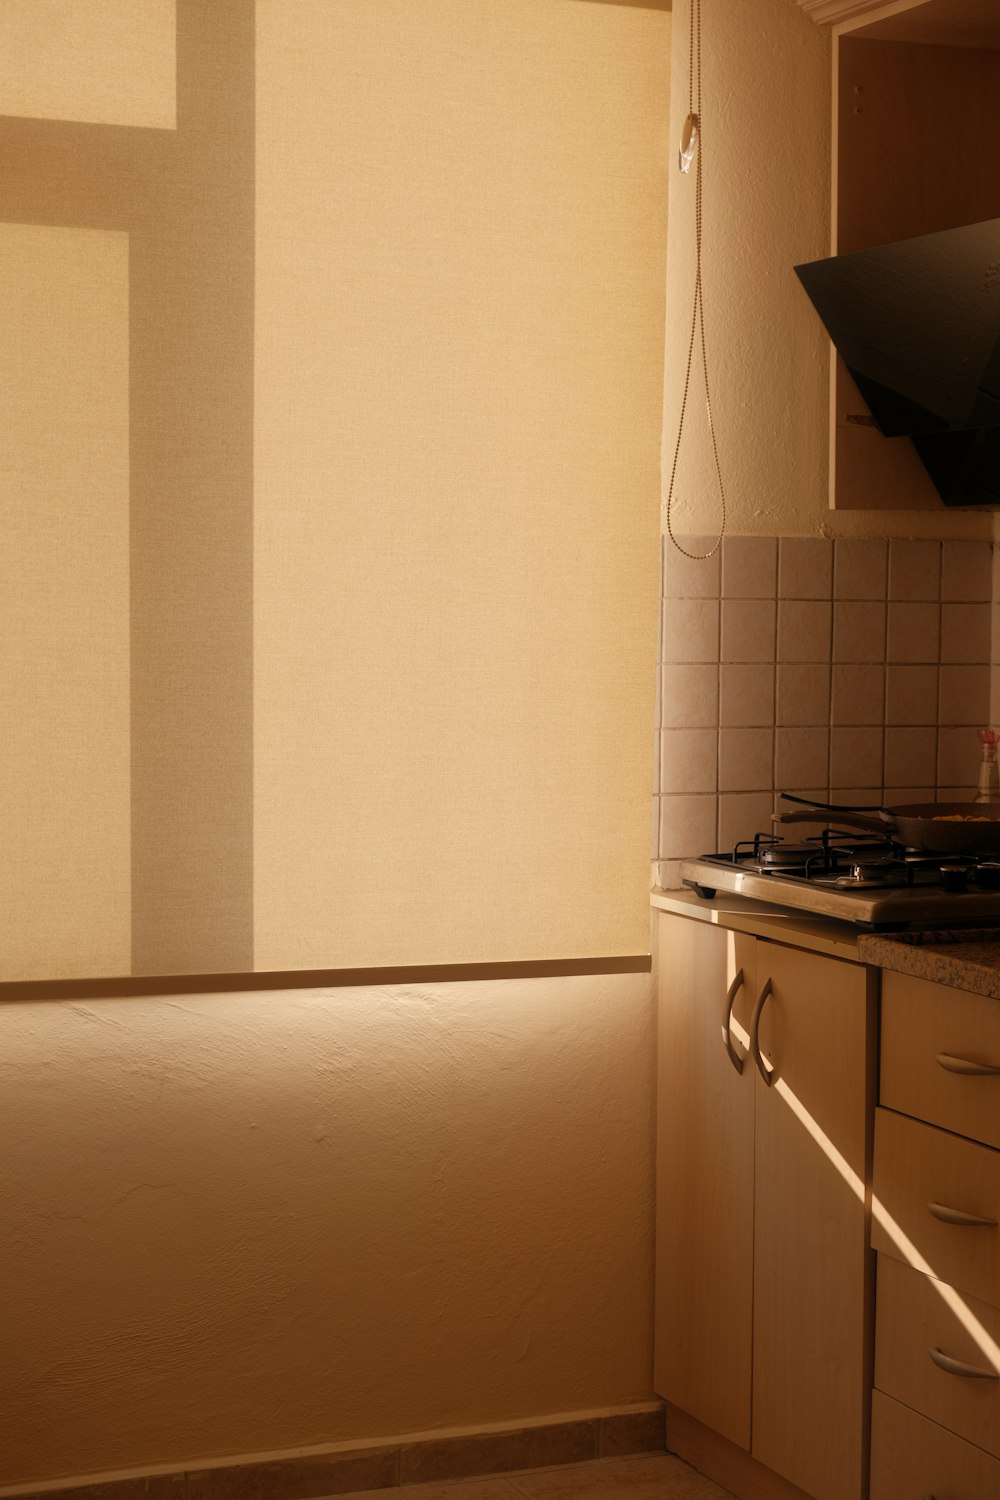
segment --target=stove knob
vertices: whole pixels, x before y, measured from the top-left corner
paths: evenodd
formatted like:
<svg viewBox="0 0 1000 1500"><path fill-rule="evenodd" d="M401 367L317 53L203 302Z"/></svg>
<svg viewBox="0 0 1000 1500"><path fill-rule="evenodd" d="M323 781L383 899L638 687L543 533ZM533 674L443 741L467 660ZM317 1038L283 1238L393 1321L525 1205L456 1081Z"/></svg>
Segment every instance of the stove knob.
<svg viewBox="0 0 1000 1500"><path fill-rule="evenodd" d="M958 892L963 891L967 888L969 871L967 866L959 864L942 864L940 868L941 886L945 891Z"/></svg>
<svg viewBox="0 0 1000 1500"><path fill-rule="evenodd" d="M977 867L976 872L977 881L980 887L987 890L995 890L1000 888L1000 862L994 861L981 861Z"/></svg>

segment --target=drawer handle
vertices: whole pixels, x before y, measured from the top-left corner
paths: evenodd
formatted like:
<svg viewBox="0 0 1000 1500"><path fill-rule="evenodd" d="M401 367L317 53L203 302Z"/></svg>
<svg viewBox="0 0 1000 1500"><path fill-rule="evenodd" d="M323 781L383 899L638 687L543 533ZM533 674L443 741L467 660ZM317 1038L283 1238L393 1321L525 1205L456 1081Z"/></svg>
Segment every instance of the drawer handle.
<svg viewBox="0 0 1000 1500"><path fill-rule="evenodd" d="M1000 1374L992 1370L985 1369L952 1358L936 1347L932 1347L929 1351L932 1361L941 1369L947 1373L954 1375L968 1378L992 1380L1000 1380Z"/></svg>
<svg viewBox="0 0 1000 1500"><path fill-rule="evenodd" d="M755 1005L750 1024L750 1039L751 1051L758 1070L766 1085L771 1087L774 1069L769 1069L762 1056L759 1041L759 1028L762 1012L765 1004L772 991L772 981L770 977L765 981Z"/></svg>
<svg viewBox="0 0 1000 1500"><path fill-rule="evenodd" d="M979 1062L945 1053L938 1053L936 1061L941 1068L952 1073L964 1076L1000 1076L1000 1065Z"/></svg>
<svg viewBox="0 0 1000 1500"><path fill-rule="evenodd" d="M744 982L744 970L740 968L729 987L727 992L724 1018L722 1026L723 1039L726 1052L733 1066L738 1074L742 1074L744 1059L736 1050L733 1044L731 1032L731 1023L736 997Z"/></svg>
<svg viewBox="0 0 1000 1500"><path fill-rule="evenodd" d="M979 1216L932 1201L928 1203L928 1210L937 1219L946 1224L963 1227L997 1227L997 1219Z"/></svg>

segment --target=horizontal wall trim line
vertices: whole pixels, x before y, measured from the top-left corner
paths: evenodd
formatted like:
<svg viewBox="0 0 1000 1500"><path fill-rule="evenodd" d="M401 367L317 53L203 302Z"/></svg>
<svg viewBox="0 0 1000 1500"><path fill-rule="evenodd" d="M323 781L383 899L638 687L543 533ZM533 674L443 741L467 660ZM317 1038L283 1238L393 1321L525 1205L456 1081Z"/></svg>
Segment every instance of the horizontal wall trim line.
<svg viewBox="0 0 1000 1500"><path fill-rule="evenodd" d="M651 955L640 954L608 957L357 968L145 976L0 983L0 1002L113 998L138 998L162 995L384 985L581 976L651 972Z"/></svg>

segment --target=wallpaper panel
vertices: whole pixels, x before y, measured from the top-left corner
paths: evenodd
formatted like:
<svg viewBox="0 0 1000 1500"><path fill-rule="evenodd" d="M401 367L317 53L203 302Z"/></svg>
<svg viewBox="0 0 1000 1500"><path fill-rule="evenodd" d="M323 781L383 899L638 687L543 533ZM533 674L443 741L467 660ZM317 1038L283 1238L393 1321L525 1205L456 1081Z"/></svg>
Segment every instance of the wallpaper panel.
<svg viewBox="0 0 1000 1500"><path fill-rule="evenodd" d="M165 128L175 127L176 0L0 0L0 114L50 119Z"/></svg>
<svg viewBox="0 0 1000 1500"><path fill-rule="evenodd" d="M177 0L174 104L136 129L111 109L75 121L0 103L0 202L11 286L24 274L25 244L62 246L48 302L42 252L23 308L5 296L0 335L30 414L11 426L2 505L21 520L21 541L5 557L26 663L45 662L44 715L23 713L23 680L7 669L8 843L22 807L17 866L6 875L13 919L0 979L283 970L628 954L646 950L649 764L655 641L668 14L657 8L541 0L257 0ZM174 75L160 5L152 86ZM20 39L19 69L42 76L45 46ZM50 72L76 72L56 27ZM88 0L79 10L110 23L118 0ZM17 13L20 27L52 17L48 1ZM45 633L60 623L66 650L50 652Z"/></svg>
<svg viewBox="0 0 1000 1500"><path fill-rule="evenodd" d="M14 980L55 973L71 976L128 973L130 960L128 377L128 245L124 233L0 224L0 299L5 324L0 349L0 815L4 851L0 864L0 973Z"/></svg>
<svg viewBox="0 0 1000 1500"><path fill-rule="evenodd" d="M667 16L654 10L536 0L384 0L259 0L257 39L257 219L255 443L255 964L323 965L333 944L350 964L465 961L639 952L647 947L645 848L653 656L662 298L663 156Z"/></svg>

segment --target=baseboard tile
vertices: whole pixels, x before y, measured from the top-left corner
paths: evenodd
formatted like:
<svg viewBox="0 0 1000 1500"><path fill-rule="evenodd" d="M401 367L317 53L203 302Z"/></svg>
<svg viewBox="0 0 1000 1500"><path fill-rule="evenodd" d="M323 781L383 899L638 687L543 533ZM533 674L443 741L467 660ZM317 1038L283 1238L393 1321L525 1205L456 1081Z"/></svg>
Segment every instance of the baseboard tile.
<svg viewBox="0 0 1000 1500"><path fill-rule="evenodd" d="M664 1450L666 1437L664 1406L660 1403L641 1404L547 1419L531 1419L511 1428L496 1424L444 1433L410 1434L404 1438L365 1446L341 1444L321 1450L216 1461L179 1470L84 1477L74 1481L49 1481L37 1487L0 1487L0 1500L310 1500L362 1491L379 1491L414 1483L452 1480Z"/></svg>

